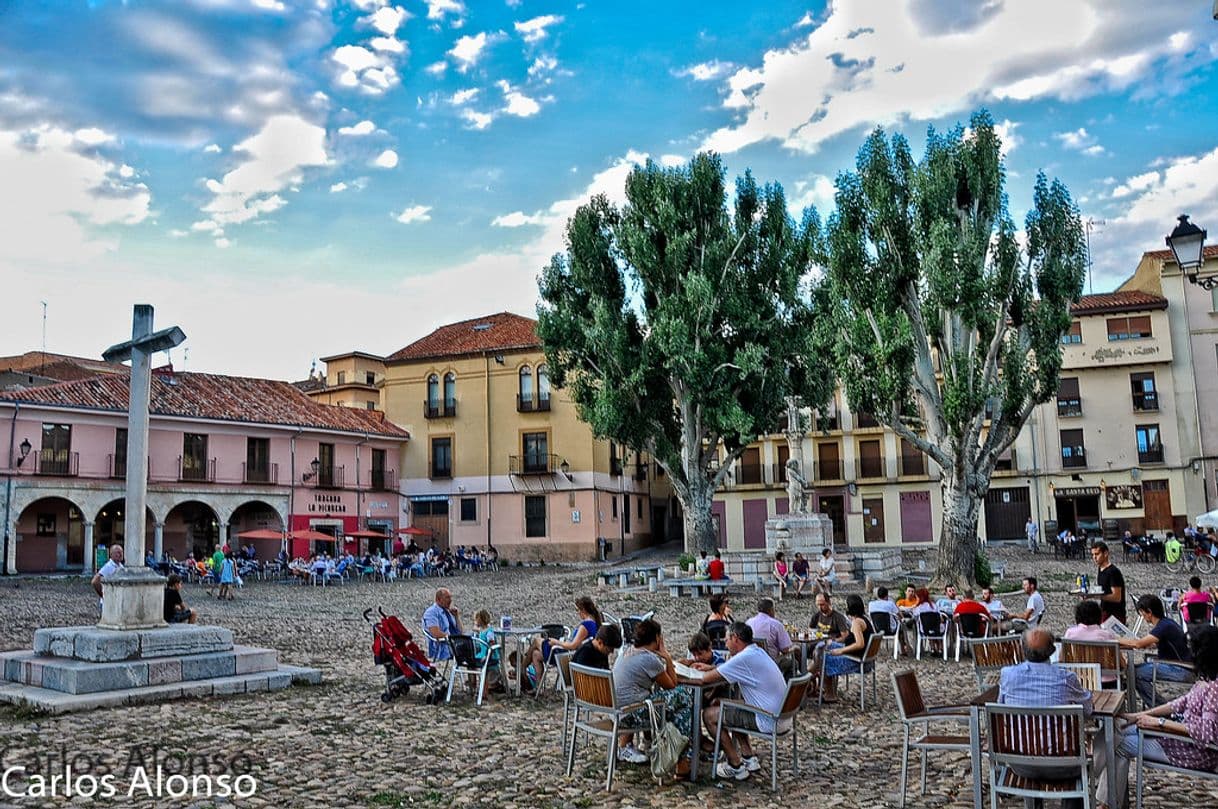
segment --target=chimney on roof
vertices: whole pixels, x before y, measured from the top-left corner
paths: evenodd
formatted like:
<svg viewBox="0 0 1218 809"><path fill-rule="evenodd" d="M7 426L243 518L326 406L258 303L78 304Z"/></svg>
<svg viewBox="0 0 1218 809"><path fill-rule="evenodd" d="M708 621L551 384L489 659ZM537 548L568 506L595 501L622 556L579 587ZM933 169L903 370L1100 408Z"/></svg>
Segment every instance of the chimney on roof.
<svg viewBox="0 0 1218 809"><path fill-rule="evenodd" d="M166 364L152 369L152 374L172 384L175 373L172 363L168 363Z"/></svg>

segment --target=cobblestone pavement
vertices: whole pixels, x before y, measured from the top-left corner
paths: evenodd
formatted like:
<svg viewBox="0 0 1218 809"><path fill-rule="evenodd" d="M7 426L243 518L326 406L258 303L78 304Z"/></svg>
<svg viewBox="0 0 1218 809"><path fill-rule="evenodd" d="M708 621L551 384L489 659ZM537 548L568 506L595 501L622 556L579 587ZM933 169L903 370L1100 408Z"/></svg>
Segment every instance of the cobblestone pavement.
<svg viewBox="0 0 1218 809"><path fill-rule="evenodd" d="M61 717L43 717L0 706L0 743L7 765L87 754L125 765L136 748L151 759L152 747L224 758L247 755L259 785L256 795L239 806L358 806L645 807L765 806L866 807L894 806L900 763L899 727L888 677L895 664L886 658L879 671L880 704L863 714L849 704L805 710L799 724L802 776L792 775L789 744L779 749L781 799L770 795L768 766L744 783L655 786L643 768L623 766L612 795L603 794L604 757L583 747L572 779L564 778L560 749L561 703L555 698L508 700L500 697L479 709L466 699L452 705L426 706L414 692L387 707L379 701L384 679L369 657L369 633L359 614L366 606L382 606L413 628L433 595L435 579L317 588L253 582L228 604L210 600L194 585L184 593L188 604L201 610L205 621L231 627L240 643L278 648L284 662L322 668L325 679L321 686L227 699L132 707ZM517 625L551 621L574 622L573 598L590 592L602 607L619 615L654 609L673 648L681 648L706 611L702 600L673 599L662 593L598 591L592 568L548 567L463 575L445 580L466 619L478 608L510 613ZM29 648L35 627L93 622L96 617L86 582L73 580L0 580L0 649ZM1006 583L1015 588L1024 573L1038 574L1049 606L1048 625L1058 632L1068 626L1074 600L1064 592L1076 573L1093 572L1089 563L1060 561L1015 550L995 550L992 557L1006 562ZM967 756L947 754L931 759L928 795L910 794L909 806L966 807L971 793ZM916 668L930 702L959 701L975 693L969 662L900 661L895 666ZM1218 805L1218 789L1176 776L1152 775L1146 805ZM1176 583L1161 565L1129 564L1124 567L1132 592L1141 593ZM813 602L787 600L779 608L780 618L806 624ZM741 617L751 614L752 593L740 593L734 601ZM201 800L195 806L227 805L223 801ZM918 556L909 553L905 565L916 568Z"/></svg>

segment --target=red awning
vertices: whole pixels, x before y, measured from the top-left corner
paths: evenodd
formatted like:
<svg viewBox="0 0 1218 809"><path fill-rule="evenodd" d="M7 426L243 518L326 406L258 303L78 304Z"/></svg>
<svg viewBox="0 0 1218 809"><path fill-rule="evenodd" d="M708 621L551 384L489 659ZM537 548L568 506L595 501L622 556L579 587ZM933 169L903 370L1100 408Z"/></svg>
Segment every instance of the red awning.
<svg viewBox="0 0 1218 809"><path fill-rule="evenodd" d="M430 536L432 532L430 531L413 526L409 526L398 530L398 533L419 536Z"/></svg>
<svg viewBox="0 0 1218 809"><path fill-rule="evenodd" d="M359 530L357 531L344 532L346 537L363 538L375 538L388 539L389 535L380 532L368 530Z"/></svg>

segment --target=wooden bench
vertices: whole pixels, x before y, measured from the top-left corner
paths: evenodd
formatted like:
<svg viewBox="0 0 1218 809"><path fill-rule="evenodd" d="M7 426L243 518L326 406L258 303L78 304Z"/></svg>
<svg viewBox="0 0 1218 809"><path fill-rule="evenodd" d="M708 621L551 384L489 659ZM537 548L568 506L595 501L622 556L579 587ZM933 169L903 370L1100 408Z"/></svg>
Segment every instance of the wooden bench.
<svg viewBox="0 0 1218 809"><path fill-rule="evenodd" d="M678 598L682 596L684 590L689 590L691 596L699 597L711 594L718 594L725 593L733 581L729 578L716 580L704 579L672 579L665 581L665 586L667 586L671 597Z"/></svg>

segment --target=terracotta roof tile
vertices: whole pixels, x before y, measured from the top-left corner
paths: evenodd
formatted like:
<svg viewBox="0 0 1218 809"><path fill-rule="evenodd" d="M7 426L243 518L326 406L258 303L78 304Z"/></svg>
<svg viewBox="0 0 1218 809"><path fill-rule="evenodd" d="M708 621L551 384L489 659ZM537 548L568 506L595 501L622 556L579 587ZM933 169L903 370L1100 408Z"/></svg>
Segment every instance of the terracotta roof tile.
<svg viewBox="0 0 1218 809"><path fill-rule="evenodd" d="M1143 254L1143 258L1151 258L1161 260L1174 262L1174 256L1170 249L1161 249L1163 250L1148 251ZM1203 252L1203 260L1218 259L1218 245L1209 245L1204 247Z"/></svg>
<svg viewBox="0 0 1218 809"><path fill-rule="evenodd" d="M381 412L318 404L288 382L197 373L153 374L150 413L157 415L315 428L409 439L409 433L386 419ZM129 400L129 373L123 372L22 390L0 395L0 400L88 409L126 412Z"/></svg>
<svg viewBox="0 0 1218 809"><path fill-rule="evenodd" d="M126 367L117 363L108 363L102 360L38 351L30 351L19 355L0 356L0 369L4 369L37 374L61 381L69 381L87 378L100 373L123 373Z"/></svg>
<svg viewBox="0 0 1218 809"><path fill-rule="evenodd" d="M1168 305L1167 299L1160 296L1134 290L1107 293L1082 296L1079 301L1071 306L1071 314L1075 316L1094 314L1166 309Z"/></svg>
<svg viewBox="0 0 1218 809"><path fill-rule="evenodd" d="M535 332L536 320L507 312L502 312L440 327L426 336L392 354L386 360L390 362L402 362L441 357L462 356L485 352L541 348L541 342Z"/></svg>

